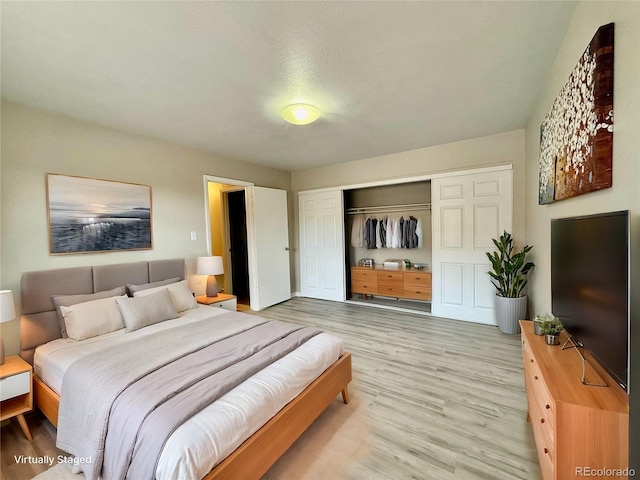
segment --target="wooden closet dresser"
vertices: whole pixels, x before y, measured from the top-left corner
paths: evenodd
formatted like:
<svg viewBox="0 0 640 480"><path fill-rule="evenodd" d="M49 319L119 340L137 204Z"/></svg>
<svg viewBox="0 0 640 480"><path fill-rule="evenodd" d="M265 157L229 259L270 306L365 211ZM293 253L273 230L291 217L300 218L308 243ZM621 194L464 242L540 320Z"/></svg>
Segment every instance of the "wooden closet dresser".
<svg viewBox="0 0 640 480"><path fill-rule="evenodd" d="M367 267L351 267L351 292L365 295L378 295L391 297L430 301L432 297L431 292L431 272L429 271L414 269L397 269L378 267L371 268Z"/></svg>

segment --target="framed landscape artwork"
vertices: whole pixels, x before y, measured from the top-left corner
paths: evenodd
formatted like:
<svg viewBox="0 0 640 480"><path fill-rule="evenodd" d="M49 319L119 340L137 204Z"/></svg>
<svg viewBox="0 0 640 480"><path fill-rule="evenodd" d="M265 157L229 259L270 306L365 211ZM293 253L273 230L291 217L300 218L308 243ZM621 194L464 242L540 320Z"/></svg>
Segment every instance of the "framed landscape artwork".
<svg viewBox="0 0 640 480"><path fill-rule="evenodd" d="M47 174L47 200L50 254L92 253L112 251L152 249L151 186L55 174Z"/></svg>
<svg viewBox="0 0 640 480"><path fill-rule="evenodd" d="M612 186L613 108L613 79L614 23L600 27L579 60L543 122L541 127L540 144L539 200L540 205L572 197Z"/></svg>

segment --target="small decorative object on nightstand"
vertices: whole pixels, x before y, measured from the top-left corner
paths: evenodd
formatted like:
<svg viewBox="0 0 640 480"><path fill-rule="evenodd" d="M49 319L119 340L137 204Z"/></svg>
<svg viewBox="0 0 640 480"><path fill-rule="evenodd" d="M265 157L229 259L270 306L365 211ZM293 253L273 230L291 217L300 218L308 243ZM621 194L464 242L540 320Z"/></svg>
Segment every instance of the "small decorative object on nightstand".
<svg viewBox="0 0 640 480"><path fill-rule="evenodd" d="M197 302L201 304L220 308L231 311L236 311L237 307L237 300L236 296L222 293L218 293L216 297L202 296L197 296L196 298Z"/></svg>
<svg viewBox="0 0 640 480"><path fill-rule="evenodd" d="M32 378L32 367L19 356L14 355L6 358L6 362L0 366L0 421L16 417L21 428L26 438L31 441L32 437L23 414L33 409Z"/></svg>

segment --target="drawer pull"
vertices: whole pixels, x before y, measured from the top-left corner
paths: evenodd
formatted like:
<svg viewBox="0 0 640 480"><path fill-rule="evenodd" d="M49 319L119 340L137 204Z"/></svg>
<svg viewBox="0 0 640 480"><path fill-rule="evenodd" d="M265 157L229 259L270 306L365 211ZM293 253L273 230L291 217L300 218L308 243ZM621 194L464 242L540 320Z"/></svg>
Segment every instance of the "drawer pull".
<svg viewBox="0 0 640 480"><path fill-rule="evenodd" d="M543 424L545 423L545 419L543 418L541 418L540 423Z"/></svg>
<svg viewBox="0 0 640 480"><path fill-rule="evenodd" d="M549 453L548 447L547 449L545 446L544 451L544 453L547 454Z"/></svg>
<svg viewBox="0 0 640 480"><path fill-rule="evenodd" d="M545 409L550 409L551 408L549 404L546 404L545 407Z"/></svg>
<svg viewBox="0 0 640 480"><path fill-rule="evenodd" d="M537 375L533 377L535 378L533 379L538 380L538 376Z"/></svg>
<svg viewBox="0 0 640 480"><path fill-rule="evenodd" d="M532 363L535 361L532 359L530 359L530 362Z"/></svg>

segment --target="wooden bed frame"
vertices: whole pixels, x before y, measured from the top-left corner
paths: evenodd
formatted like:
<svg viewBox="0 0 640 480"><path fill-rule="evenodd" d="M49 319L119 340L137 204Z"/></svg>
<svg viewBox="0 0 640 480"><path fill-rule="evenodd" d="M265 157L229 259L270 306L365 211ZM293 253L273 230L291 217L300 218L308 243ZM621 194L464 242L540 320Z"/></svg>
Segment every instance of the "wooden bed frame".
<svg viewBox="0 0 640 480"><path fill-rule="evenodd" d="M31 364L33 360L33 353L37 346L60 337L60 328L51 298L51 294L82 294L106 290L129 283L139 284L176 277L184 278L184 259L164 260L92 267L81 267L26 273L21 276L22 313L21 318L21 356ZM344 404L349 403L348 385L352 378L351 355L345 352L338 360L225 459L205 476L206 480L237 479L259 479L313 422L341 392ZM60 396L34 374L33 390L35 406L57 427Z"/></svg>
<svg viewBox="0 0 640 480"><path fill-rule="evenodd" d="M295 398L204 477L207 480L240 479L259 479L287 450L340 393L345 404L349 403L348 385L352 378L350 353L344 353L340 358ZM34 374L34 403L55 427L57 425L59 396Z"/></svg>

